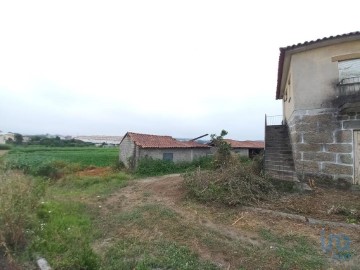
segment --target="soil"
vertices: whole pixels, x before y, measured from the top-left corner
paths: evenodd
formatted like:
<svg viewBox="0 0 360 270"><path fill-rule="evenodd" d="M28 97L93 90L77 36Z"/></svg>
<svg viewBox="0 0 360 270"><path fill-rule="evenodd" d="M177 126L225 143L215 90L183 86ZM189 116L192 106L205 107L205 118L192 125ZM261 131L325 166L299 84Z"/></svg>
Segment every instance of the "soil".
<svg viewBox="0 0 360 270"><path fill-rule="evenodd" d="M229 207L218 205L206 205L195 202L188 198L186 190L183 184L183 178L177 174L164 176L147 178L132 181L128 186L117 191L101 202L102 206L101 210L103 216L130 210L137 206L151 203L155 203L163 205L179 214L184 222L203 229L213 231L227 239L235 239L252 246L264 247L269 244L259 237L259 230L267 228L281 235L289 235L294 233L303 235L319 243L320 234L323 229L328 233L347 234L351 239L352 248L355 254L360 254L360 232L359 228L328 227L323 225L312 225L304 221L296 220L281 216L276 216L265 213L259 213L247 210L241 207ZM360 212L360 193L356 192L317 188L312 194L296 194L284 195L277 201L263 203L259 207L289 213L300 214L306 217L341 222L346 222L347 217L342 214L329 211L332 207L342 206ZM189 240L186 244L203 258L214 262L223 269L233 269L229 265L236 265L237 258L232 257L224 252L220 253L199 244L193 240ZM342 269L346 265L333 262L334 269ZM359 262L359 256L357 255L350 266ZM97 246L108 245L108 239L103 243L98 243Z"/></svg>
<svg viewBox="0 0 360 270"><path fill-rule="evenodd" d="M0 156L2 156L6 154L9 150L0 150Z"/></svg>

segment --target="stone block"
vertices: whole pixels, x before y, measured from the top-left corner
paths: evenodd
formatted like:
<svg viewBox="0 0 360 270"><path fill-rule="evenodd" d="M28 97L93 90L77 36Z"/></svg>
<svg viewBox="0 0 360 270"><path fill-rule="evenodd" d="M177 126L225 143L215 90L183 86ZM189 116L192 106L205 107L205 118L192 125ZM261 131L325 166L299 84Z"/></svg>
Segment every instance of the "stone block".
<svg viewBox="0 0 360 270"><path fill-rule="evenodd" d="M316 174L320 172L320 165L318 162L314 161L299 161L297 162L296 163L296 169L297 173L301 173L299 174L306 173L312 173Z"/></svg>
<svg viewBox="0 0 360 270"><path fill-rule="evenodd" d="M316 152L321 151L322 145L320 144L314 144L302 143L298 143L300 144L295 144L295 150L298 151L305 151L303 152L311 151Z"/></svg>
<svg viewBox="0 0 360 270"><path fill-rule="evenodd" d="M352 144L327 144L326 146L326 150L327 152L344 153L351 153L353 149Z"/></svg>
<svg viewBox="0 0 360 270"><path fill-rule="evenodd" d="M302 121L304 122L311 123L315 123L319 122L320 123L329 122L333 121L333 114L317 114L313 115L307 115L303 116Z"/></svg>
<svg viewBox="0 0 360 270"><path fill-rule="evenodd" d="M336 164L332 163L324 163L323 166L322 172L329 174L340 175L350 175L350 177L353 173L353 166L349 165Z"/></svg>
<svg viewBox="0 0 360 270"><path fill-rule="evenodd" d="M351 154L339 154L339 156L338 157L340 162L344 164L353 164L353 159Z"/></svg>
<svg viewBox="0 0 360 270"><path fill-rule="evenodd" d="M303 156L303 152L296 152L295 157L296 160L301 161L303 158L302 154Z"/></svg>
<svg viewBox="0 0 360 270"><path fill-rule="evenodd" d="M335 139L337 143L352 143L352 131L350 130L340 130L335 132Z"/></svg>
<svg viewBox="0 0 360 270"><path fill-rule="evenodd" d="M303 159L306 160L319 161L336 162L336 155L335 153L321 152L305 152L303 155Z"/></svg>
<svg viewBox="0 0 360 270"><path fill-rule="evenodd" d="M333 137L332 132L314 132L310 133L307 133L303 135L304 143L312 144L321 143L331 143L334 141Z"/></svg>
<svg viewBox="0 0 360 270"><path fill-rule="evenodd" d="M346 129L359 129L360 127L360 120L347 120L349 121L344 121L343 124L343 128Z"/></svg>

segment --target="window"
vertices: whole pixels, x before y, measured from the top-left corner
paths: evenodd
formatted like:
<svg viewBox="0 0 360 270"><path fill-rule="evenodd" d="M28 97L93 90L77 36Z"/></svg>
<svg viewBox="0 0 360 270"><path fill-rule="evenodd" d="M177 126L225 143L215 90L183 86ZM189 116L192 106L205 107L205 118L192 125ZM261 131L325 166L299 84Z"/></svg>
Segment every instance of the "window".
<svg viewBox="0 0 360 270"><path fill-rule="evenodd" d="M354 59L350 60L342 61L338 62L339 74L339 79L340 83L347 83L346 80L348 80L351 78L359 78L360 76L360 59Z"/></svg>
<svg viewBox="0 0 360 270"><path fill-rule="evenodd" d="M163 153L163 160L168 161L173 161L173 153Z"/></svg>
<svg viewBox="0 0 360 270"><path fill-rule="evenodd" d="M346 60L338 62L339 76L339 81L338 85L340 93L340 95L349 95L358 94L360 90L360 59L353 59L349 60Z"/></svg>

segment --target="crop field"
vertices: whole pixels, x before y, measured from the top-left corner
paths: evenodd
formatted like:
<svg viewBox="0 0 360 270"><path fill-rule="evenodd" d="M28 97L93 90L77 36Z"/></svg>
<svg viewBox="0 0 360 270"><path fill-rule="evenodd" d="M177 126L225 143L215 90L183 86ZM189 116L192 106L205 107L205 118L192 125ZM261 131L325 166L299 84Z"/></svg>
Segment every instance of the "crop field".
<svg viewBox="0 0 360 270"><path fill-rule="evenodd" d="M90 166L105 167L114 165L118 159L119 149L115 147L115 148L82 147L18 147L10 151L6 157L6 162L13 168L36 167L42 164L54 161L61 161L69 163L76 163L83 166Z"/></svg>

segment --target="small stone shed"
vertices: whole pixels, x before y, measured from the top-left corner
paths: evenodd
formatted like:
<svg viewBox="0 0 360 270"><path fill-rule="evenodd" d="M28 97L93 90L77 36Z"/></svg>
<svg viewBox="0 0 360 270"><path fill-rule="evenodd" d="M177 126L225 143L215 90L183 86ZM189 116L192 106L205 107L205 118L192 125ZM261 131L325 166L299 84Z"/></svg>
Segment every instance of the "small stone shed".
<svg viewBox="0 0 360 270"><path fill-rule="evenodd" d="M131 167L135 168L138 164L139 160L147 157L155 159L167 160L175 162L190 162L199 158L210 154L210 146L198 143L194 141L179 141L169 136L164 136L144 134L135 133L131 132L127 132L124 136L120 143L120 149L119 160L123 162L126 167Z"/></svg>
<svg viewBox="0 0 360 270"><path fill-rule="evenodd" d="M260 154L264 149L265 145L264 141L252 141L248 140L244 141L240 141L229 139L224 139L225 141L231 145L231 147L232 151L244 157L252 158L256 155Z"/></svg>

